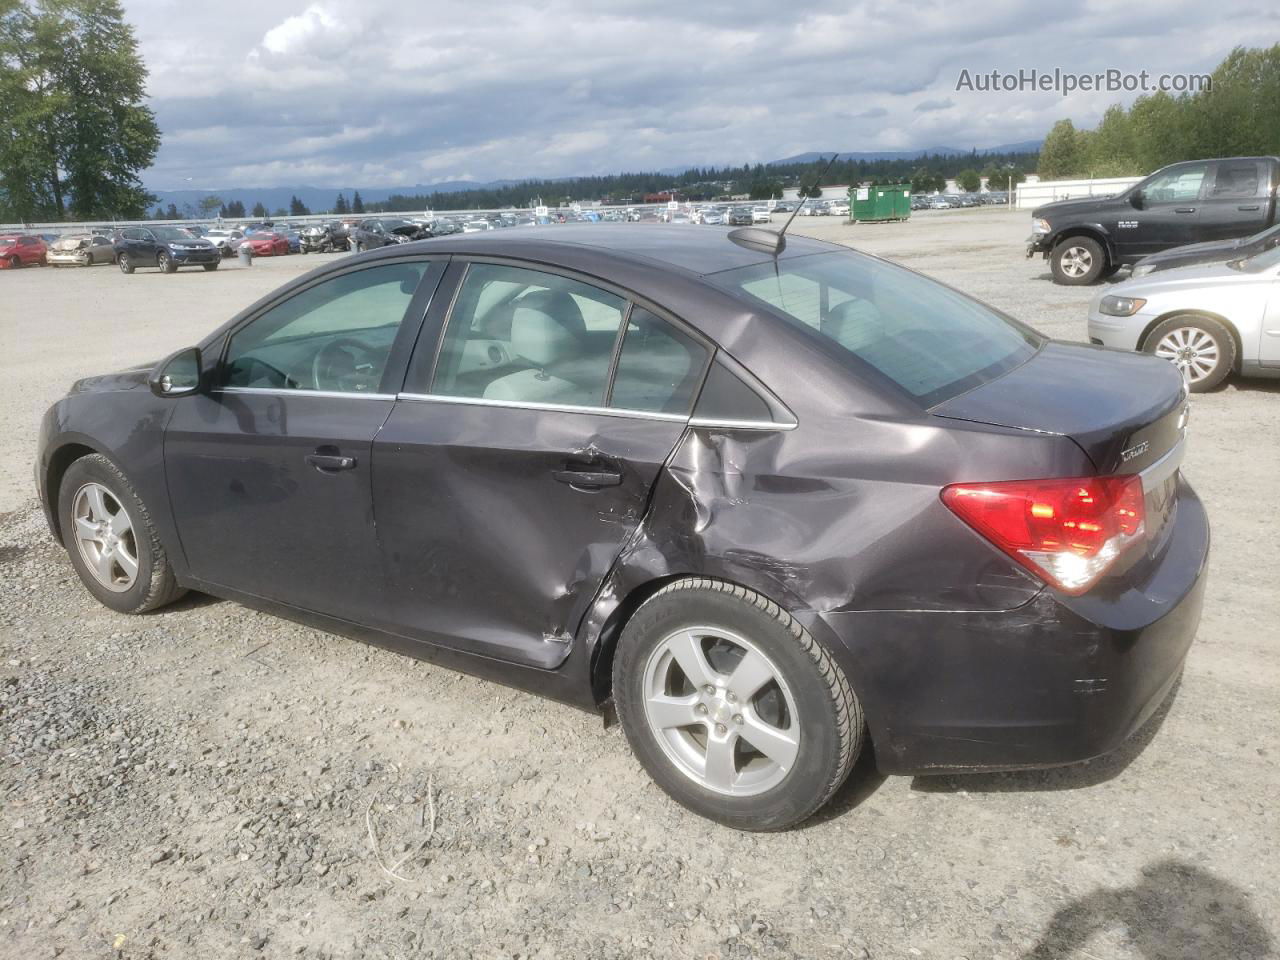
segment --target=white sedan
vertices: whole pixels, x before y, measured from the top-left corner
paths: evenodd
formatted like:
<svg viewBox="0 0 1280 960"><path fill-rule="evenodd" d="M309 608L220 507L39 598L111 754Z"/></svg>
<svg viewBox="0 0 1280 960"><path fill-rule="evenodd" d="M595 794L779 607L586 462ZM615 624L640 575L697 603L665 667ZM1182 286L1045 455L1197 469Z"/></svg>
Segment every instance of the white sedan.
<svg viewBox="0 0 1280 960"><path fill-rule="evenodd" d="M760 206L752 207L752 219L753 223L771 223L771 211L768 207Z"/></svg>
<svg viewBox="0 0 1280 960"><path fill-rule="evenodd" d="M1280 246L1250 258L1217 264L1176 268L1106 287L1092 300L1087 332L1092 343L1131 350L1141 350L1169 360L1181 369L1192 391L1203 392L1212 389L1234 370L1245 376L1280 377Z"/></svg>

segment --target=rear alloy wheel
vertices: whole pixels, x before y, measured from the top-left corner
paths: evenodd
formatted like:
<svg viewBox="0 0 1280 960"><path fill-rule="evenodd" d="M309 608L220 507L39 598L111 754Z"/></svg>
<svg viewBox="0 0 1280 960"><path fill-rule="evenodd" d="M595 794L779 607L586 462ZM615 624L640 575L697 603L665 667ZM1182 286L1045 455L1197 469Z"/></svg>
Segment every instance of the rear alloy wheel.
<svg viewBox="0 0 1280 960"><path fill-rule="evenodd" d="M861 709L849 683L832 657L783 608L743 587L713 579L687 579L663 588L640 607L621 634L613 668L613 691L617 712L634 752L656 782L677 801L700 815L742 830L781 830L805 820L825 803L846 778L860 748L863 725Z"/></svg>
<svg viewBox="0 0 1280 960"><path fill-rule="evenodd" d="M186 591L179 587L148 512L125 475L106 457L93 453L74 462L63 476L58 493L58 514L63 541L74 567L88 590L107 607L122 613L142 613L177 599Z"/></svg>
<svg viewBox="0 0 1280 960"><path fill-rule="evenodd" d="M1144 345L1144 351L1173 363L1184 376L1191 392L1206 392L1218 386L1234 368L1236 348L1235 340L1223 324L1211 318L1192 315L1174 316L1160 324L1148 335Z"/></svg>
<svg viewBox="0 0 1280 960"><path fill-rule="evenodd" d="M1088 237L1070 237L1058 243L1051 255L1051 269L1055 283L1066 285L1085 285L1093 283L1101 277L1107 266L1106 253L1098 242Z"/></svg>
<svg viewBox="0 0 1280 960"><path fill-rule="evenodd" d="M162 251L157 256L157 266L162 273L173 273L176 268L172 259L168 254Z"/></svg>
<svg viewBox="0 0 1280 960"><path fill-rule="evenodd" d="M117 264L122 273L128 274L132 274L135 269L130 257L124 253L120 253L117 257Z"/></svg>

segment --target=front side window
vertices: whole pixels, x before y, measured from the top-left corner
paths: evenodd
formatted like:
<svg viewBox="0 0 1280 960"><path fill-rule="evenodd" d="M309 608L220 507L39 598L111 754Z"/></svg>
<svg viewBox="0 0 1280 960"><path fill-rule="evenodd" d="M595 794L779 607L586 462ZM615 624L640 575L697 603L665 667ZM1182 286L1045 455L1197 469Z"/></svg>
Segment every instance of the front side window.
<svg viewBox="0 0 1280 960"><path fill-rule="evenodd" d="M511 402L597 407L604 406L615 342L628 303L619 296L575 280L534 270L491 264L471 264L457 297L440 351L430 392L437 395Z"/></svg>
<svg viewBox="0 0 1280 960"><path fill-rule="evenodd" d="M857 363L866 364L904 390L923 406L930 407L1020 365L1034 354L1042 340L1032 331L955 291L922 276L878 260L853 254L831 253L769 262L710 275L710 281L806 330Z"/></svg>
<svg viewBox="0 0 1280 960"><path fill-rule="evenodd" d="M1169 203L1193 201L1198 198L1208 167L1207 162L1182 166L1153 176L1143 188L1142 192L1145 200L1152 203Z"/></svg>
<svg viewBox="0 0 1280 960"><path fill-rule="evenodd" d="M231 335L224 362L223 384L236 387L364 393L378 393L390 353L413 296L429 265L425 262L387 264L340 275L306 289L255 318Z"/></svg>

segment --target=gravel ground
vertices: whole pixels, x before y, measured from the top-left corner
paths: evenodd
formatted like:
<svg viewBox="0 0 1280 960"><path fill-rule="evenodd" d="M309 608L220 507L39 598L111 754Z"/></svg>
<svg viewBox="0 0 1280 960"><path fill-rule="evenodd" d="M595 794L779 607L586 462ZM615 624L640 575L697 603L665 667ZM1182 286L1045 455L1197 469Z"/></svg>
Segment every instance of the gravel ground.
<svg viewBox="0 0 1280 960"><path fill-rule="evenodd" d="M832 806L804 828L780 835L737 834L694 817L667 800L632 760L621 732L594 716L208 598L192 597L153 616L123 618L94 603L43 526L29 480L38 416L73 378L157 357L186 344L318 258L293 256L218 271L125 277L109 267L0 273L3 384L0 437L12 454L0 469L0 698L0 956L148 958L620 957L1091 958L1198 960L1276 956L1280 917L1275 625L1280 619L1274 555L1280 463L1276 385L1240 382L1195 401L1187 473L1210 508L1216 538L1205 617L1179 689L1148 726L1113 758L1040 773L881 779L864 760ZM920 214L907 224L850 225L798 219L795 228L888 256L986 299L1055 337L1082 339L1089 291L1052 286L1042 261L1022 259L1027 215L998 209Z"/></svg>

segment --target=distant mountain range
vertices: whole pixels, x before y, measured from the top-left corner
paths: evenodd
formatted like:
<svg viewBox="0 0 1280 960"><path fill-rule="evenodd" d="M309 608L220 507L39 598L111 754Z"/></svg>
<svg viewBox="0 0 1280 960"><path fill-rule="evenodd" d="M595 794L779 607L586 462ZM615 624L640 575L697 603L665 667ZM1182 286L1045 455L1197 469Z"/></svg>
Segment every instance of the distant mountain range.
<svg viewBox="0 0 1280 960"><path fill-rule="evenodd" d="M350 202L357 191L365 203L379 203L394 195L428 195L434 192L451 193L480 189L491 189L519 184L522 180L470 181L454 181L386 187L317 187L305 185L248 188L156 190L157 205L164 206L173 203L181 210L188 206L195 210L204 197L216 194L225 204L239 199L249 210L259 201L270 211L289 207L291 198L296 196L311 210L330 210L340 192ZM923 155L961 155L971 153L968 149L941 146L908 151L887 152L841 151L841 159L868 161L914 159ZM1035 140L978 149L977 154L1039 151L1042 141ZM813 151L771 161L767 165L811 163L830 158L832 151ZM720 167L724 164L688 164L661 168L654 172L674 176L691 169ZM568 180L572 177L530 179Z"/></svg>
<svg viewBox="0 0 1280 960"><path fill-rule="evenodd" d="M982 148L963 149L945 146L939 146L907 151L868 152L854 151L840 151L841 161L911 160L926 155L945 156L966 155L975 151L979 156L994 153L1019 153L1038 152L1042 146L1043 140L1030 140L1014 143ZM802 153L778 160L771 161L766 165L776 165L806 163L814 163L821 159L830 159L833 151L819 151Z"/></svg>

